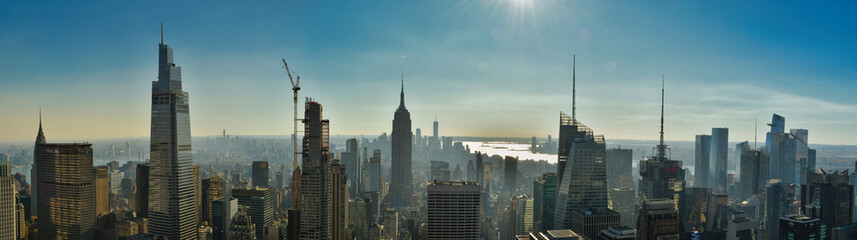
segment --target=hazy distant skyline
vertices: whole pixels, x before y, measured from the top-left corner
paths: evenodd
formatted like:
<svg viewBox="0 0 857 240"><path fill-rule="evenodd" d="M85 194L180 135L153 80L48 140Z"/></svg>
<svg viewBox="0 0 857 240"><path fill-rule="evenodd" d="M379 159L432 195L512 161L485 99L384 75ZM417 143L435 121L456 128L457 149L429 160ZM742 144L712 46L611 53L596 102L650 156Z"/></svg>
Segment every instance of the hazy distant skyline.
<svg viewBox="0 0 857 240"><path fill-rule="evenodd" d="M182 2L10 2L0 3L0 115L0 142L34 141L38 126L38 108L43 110L45 132L49 141L149 136L151 82L157 78L157 49L160 22L164 21L165 41L174 49L175 61L182 69L184 91L189 92L192 135L219 135L224 128L232 135L291 135L292 95L280 58L285 58L302 79L301 99L311 96L323 105L324 116L331 120L331 135L389 134L398 100L400 75L404 73L405 99L414 127L429 135L436 114L442 136L524 137L558 135L559 111L571 112L571 54L577 54L577 119L609 139L657 139L661 76L666 75L666 140L692 140L695 134L710 134L712 127L729 127L730 142L753 140L754 118L758 117L758 136L762 142L773 112L786 117L786 128L808 128L810 144L857 144L857 31L856 2L824 5L801 1L637 2L503 0L499 1L307 1L186 3Z"/></svg>

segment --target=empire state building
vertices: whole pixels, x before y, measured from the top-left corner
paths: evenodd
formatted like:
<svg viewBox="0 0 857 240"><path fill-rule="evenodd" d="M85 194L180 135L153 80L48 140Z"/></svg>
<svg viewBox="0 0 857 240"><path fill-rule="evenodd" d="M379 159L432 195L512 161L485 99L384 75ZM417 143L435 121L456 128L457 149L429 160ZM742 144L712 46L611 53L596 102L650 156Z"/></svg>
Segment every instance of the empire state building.
<svg viewBox="0 0 857 240"><path fill-rule="evenodd" d="M393 207L402 208L411 206L411 201L413 193L412 154L412 140L411 121L409 112L405 107L404 100L403 79L402 82L402 89L400 95L400 104L394 115L393 128L391 135L391 169L390 202Z"/></svg>

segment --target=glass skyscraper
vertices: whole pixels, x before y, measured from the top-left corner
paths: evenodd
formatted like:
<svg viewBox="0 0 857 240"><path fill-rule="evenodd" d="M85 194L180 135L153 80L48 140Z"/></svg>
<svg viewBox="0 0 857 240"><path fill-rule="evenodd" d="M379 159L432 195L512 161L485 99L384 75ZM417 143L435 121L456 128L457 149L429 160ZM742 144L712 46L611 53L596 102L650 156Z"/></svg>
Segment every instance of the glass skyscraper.
<svg viewBox="0 0 857 240"><path fill-rule="evenodd" d="M150 171L148 215L150 219L149 228L151 233L156 236L164 236L171 240L176 239L197 239L197 218L194 194L193 169L189 112L189 102L188 93L182 90L181 68L173 62L173 50L163 42L163 32L159 49L158 80L152 83L151 135L150 148Z"/></svg>
<svg viewBox="0 0 857 240"><path fill-rule="evenodd" d="M713 179L712 190L717 193L725 193L727 189L727 179L728 143L728 128L712 128L710 153L709 162L709 178Z"/></svg>

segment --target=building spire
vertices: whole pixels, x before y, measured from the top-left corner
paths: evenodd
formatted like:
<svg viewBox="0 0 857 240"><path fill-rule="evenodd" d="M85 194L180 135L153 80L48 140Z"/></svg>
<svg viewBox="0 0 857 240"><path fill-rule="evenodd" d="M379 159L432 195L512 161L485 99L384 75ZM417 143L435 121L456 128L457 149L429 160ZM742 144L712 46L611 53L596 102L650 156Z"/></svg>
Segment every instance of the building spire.
<svg viewBox="0 0 857 240"><path fill-rule="evenodd" d="M163 23L163 21L161 21L161 29L160 27L161 33L161 44L165 44L164 39Z"/></svg>
<svg viewBox="0 0 857 240"><path fill-rule="evenodd" d="M39 128L36 141L35 143L38 145L39 144L44 144L46 143L46 139L44 133L43 134L42 122L42 118L41 107L39 110Z"/></svg>
<svg viewBox="0 0 857 240"><path fill-rule="evenodd" d="M662 160L667 158L666 157L666 150L667 146L664 143L664 88L664 75L662 75L662 82L661 105L660 128L660 139L659 144L657 147L657 158Z"/></svg>
<svg viewBox="0 0 857 240"><path fill-rule="evenodd" d="M403 78L403 74L402 72L401 85L400 102L400 103L399 109L405 109L404 98L404 89Z"/></svg>
<svg viewBox="0 0 857 240"><path fill-rule="evenodd" d="M576 122L576 79L575 75L576 71L576 55L573 55L573 97L572 108L573 106L572 113L572 121L575 122Z"/></svg>

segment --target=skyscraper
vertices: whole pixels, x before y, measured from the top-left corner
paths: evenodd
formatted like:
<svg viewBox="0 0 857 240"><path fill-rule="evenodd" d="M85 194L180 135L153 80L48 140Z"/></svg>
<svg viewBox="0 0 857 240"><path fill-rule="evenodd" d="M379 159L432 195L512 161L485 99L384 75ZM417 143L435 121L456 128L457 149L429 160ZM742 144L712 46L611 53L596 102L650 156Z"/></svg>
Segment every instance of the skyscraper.
<svg viewBox="0 0 857 240"><path fill-rule="evenodd" d="M620 188L618 187L631 188L635 187L633 181L634 179L632 171L632 149L627 149L615 148L606 150L607 172L608 188Z"/></svg>
<svg viewBox="0 0 857 240"><path fill-rule="evenodd" d="M769 158L768 153L764 151L746 149L740 155L740 170L739 168L740 175L739 190L740 194L739 197L743 200L751 197L756 194L760 193L765 187L768 177L768 164Z"/></svg>
<svg viewBox="0 0 857 240"><path fill-rule="evenodd" d="M516 193L517 185L517 166L518 160L516 157L506 156L504 159L504 188L509 194L513 195Z"/></svg>
<svg viewBox="0 0 857 240"><path fill-rule="evenodd" d="M202 205L202 215L201 217L202 221L208 222L209 226L213 226L212 213L212 204L215 200L225 197L225 192L223 186L223 178L219 175L213 175L210 177L202 180L202 195L201 199Z"/></svg>
<svg viewBox="0 0 857 240"><path fill-rule="evenodd" d="M322 118L322 105L317 102L308 99L305 105L304 123L305 127L303 142L303 147L300 185L299 189L301 198L300 209L300 239L329 239L331 234L331 201L329 143L329 121Z"/></svg>
<svg viewBox="0 0 857 240"><path fill-rule="evenodd" d="M672 199L646 199L640 211L637 223L637 240L679 240L679 219L678 212L675 208L675 204Z"/></svg>
<svg viewBox="0 0 857 240"><path fill-rule="evenodd" d="M572 116L560 112L560 150L558 158L558 191L554 224L554 228L567 229L571 228L574 213L579 210L588 210L592 208L607 208L606 151L606 144L603 135L595 135L591 129L576 120L575 113L576 107L574 103L575 96L573 96ZM573 68L573 95L576 90L576 82Z"/></svg>
<svg viewBox="0 0 857 240"><path fill-rule="evenodd" d="M711 142L711 135L704 135L696 135L695 146L695 159L694 172L695 176L694 183L693 187L711 187L710 181L712 180L709 175L710 164Z"/></svg>
<svg viewBox="0 0 857 240"><path fill-rule="evenodd" d="M391 135L391 165L390 202L393 207L406 207L411 206L411 200L413 192L412 155L412 138L410 114L406 108L404 102L403 79L402 80L402 87L400 95L400 104L395 113L393 124L393 129Z"/></svg>
<svg viewBox="0 0 857 240"><path fill-rule="evenodd" d="M330 166L331 196L331 239L346 239L346 229L348 226L347 217L349 193L348 184L348 180L345 166L336 161Z"/></svg>
<svg viewBox="0 0 857 240"><path fill-rule="evenodd" d="M381 150L376 148L373 152L373 157L369 159L368 166L368 187L366 192L373 192L380 193L383 185L383 179L381 175L381 163L380 165L381 157Z"/></svg>
<svg viewBox="0 0 857 240"><path fill-rule="evenodd" d="M18 232L17 221L18 215L16 211L17 204L15 186L13 176L11 173L12 163L4 160L0 162L0 239L9 240L18 239Z"/></svg>
<svg viewBox="0 0 857 240"><path fill-rule="evenodd" d="M772 123L768 124L771 128L766 137L766 149L770 155L769 168L769 177L772 179L779 179L784 183L801 183L796 181L796 175L801 174L797 172L798 163L797 160L797 139L790 133L785 133L785 118L775 113L772 118Z"/></svg>
<svg viewBox="0 0 857 240"><path fill-rule="evenodd" d="M476 182L483 188L485 188L486 184L484 181L484 165L481 152L477 151L476 153L475 151L476 159ZM857 166L857 162L855 162L855 166Z"/></svg>
<svg viewBox="0 0 857 240"><path fill-rule="evenodd" d="M533 231L533 198L525 195L517 195L512 198L511 203L512 223L512 227L513 235L519 235L526 234Z"/></svg>
<svg viewBox="0 0 857 240"><path fill-rule="evenodd" d="M272 234L272 224L274 220L274 199L276 192L273 188L265 188L255 187L253 188L245 188L233 189L232 192L233 197L237 199L238 204L247 207L247 213L250 217L252 223L255 224L255 234L257 239L267 239L268 234Z"/></svg>
<svg viewBox="0 0 857 240"><path fill-rule="evenodd" d="M363 175L362 170L361 160L359 157L359 141L355 138L351 138L346 141L346 151L341 153L341 163L345 166L346 170L347 177L350 182L349 196L352 198L357 198L361 194L363 190L361 186L363 185L361 176Z"/></svg>
<svg viewBox="0 0 857 240"><path fill-rule="evenodd" d="M713 184L711 186L713 191L717 193L725 193L727 189L727 178L728 140L728 128L712 128L709 169L709 177L714 179Z"/></svg>
<svg viewBox="0 0 857 240"><path fill-rule="evenodd" d="M98 220L110 213L110 180L107 167L105 166L99 166L95 168L95 188L96 218Z"/></svg>
<svg viewBox="0 0 857 240"><path fill-rule="evenodd" d="M395 208L385 208L382 223L383 227L382 233L383 239L398 239L398 228L399 230L398 221L399 215Z"/></svg>
<svg viewBox="0 0 857 240"><path fill-rule="evenodd" d="M854 201L854 186L849 184L849 178L847 171L828 173L822 170L818 173L812 172L808 172L807 177L807 184L801 185L801 212L815 218L820 218L822 223L829 229L840 226L851 224L852 216L852 208L855 206ZM820 207L820 213L818 217L810 213L809 207Z"/></svg>
<svg viewBox="0 0 857 240"><path fill-rule="evenodd" d="M73 239L85 240L94 239L95 213L95 172L93 166L93 153L91 144L47 144L40 124L34 155L38 178L33 180L39 184L37 195L42 197L38 198L39 239Z"/></svg>
<svg viewBox="0 0 857 240"><path fill-rule="evenodd" d="M355 199L351 199L348 204L348 222L349 228L354 230L353 237L359 240L365 240L368 228L370 221L367 215L367 207L369 203L366 200L359 198Z"/></svg>
<svg viewBox="0 0 857 240"><path fill-rule="evenodd" d="M802 239L824 239L821 237L826 235L825 229L821 220L817 218L812 218L801 215L791 215L780 218L778 225L780 230L778 236L772 236L771 239L777 238L781 240Z"/></svg>
<svg viewBox="0 0 857 240"><path fill-rule="evenodd" d="M150 168L148 163L144 164L137 164L136 169L136 186L137 192L135 196L136 198L135 213L136 211L137 216L144 218L148 218L149 191L150 173Z"/></svg>
<svg viewBox="0 0 857 240"><path fill-rule="evenodd" d="M679 201L679 196L685 185L684 171L682 169L682 162L680 161L669 159L667 155L668 146L664 143L664 85L662 79L662 93L659 143L654 149L655 155L640 162L639 170L641 177L639 184L639 194L644 199L659 199L661 198L672 199L674 203Z"/></svg>
<svg viewBox="0 0 857 240"><path fill-rule="evenodd" d="M158 80L152 83L152 94L150 156L150 173L148 215L150 219L149 230L153 235L166 237L171 240L182 239L195 239L197 235L197 219L194 195L191 140L188 93L182 90L181 68L173 62L173 49L163 42L163 29L162 27L159 48Z"/></svg>
<svg viewBox="0 0 857 240"><path fill-rule="evenodd" d="M267 161L254 161L252 164L252 182L253 186L256 186L266 188L270 187L269 184L269 165Z"/></svg>
<svg viewBox="0 0 857 240"><path fill-rule="evenodd" d="M429 180L432 181L450 181L450 174L449 163L445 161L431 161L431 169L430 171L431 175Z"/></svg>
<svg viewBox="0 0 857 240"><path fill-rule="evenodd" d="M211 205L212 221L210 222L213 232L214 240L226 240L228 230L233 218L237 214L238 208L238 204L237 199L233 198L219 198L221 199L214 200Z"/></svg>
<svg viewBox="0 0 857 240"><path fill-rule="evenodd" d="M427 239L451 239L478 240L480 236L480 226L482 219L482 215L480 210L482 201L480 191L481 187L477 183L459 182L431 182L427 187L428 200L427 207Z"/></svg>
<svg viewBox="0 0 857 240"><path fill-rule="evenodd" d="M541 178L534 180L534 231L541 232L554 229L553 227L554 221L554 213L556 201L557 175L553 173L544 173Z"/></svg>

